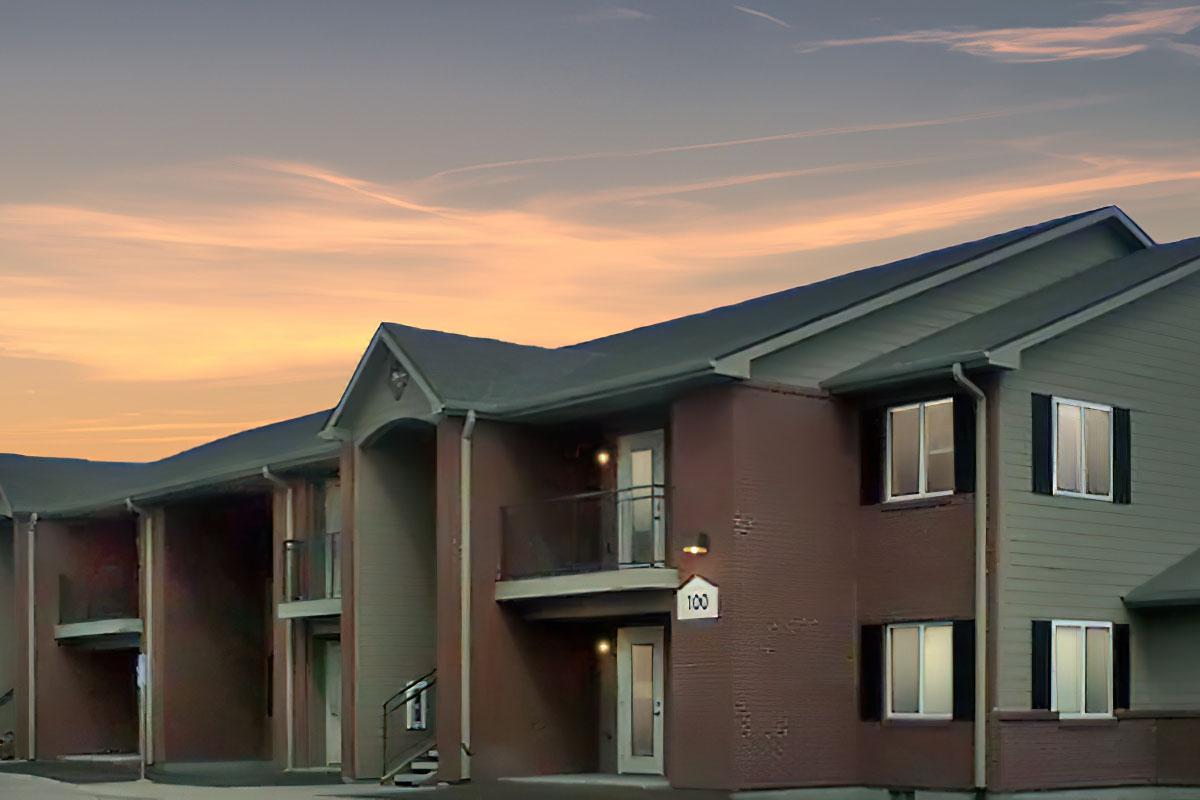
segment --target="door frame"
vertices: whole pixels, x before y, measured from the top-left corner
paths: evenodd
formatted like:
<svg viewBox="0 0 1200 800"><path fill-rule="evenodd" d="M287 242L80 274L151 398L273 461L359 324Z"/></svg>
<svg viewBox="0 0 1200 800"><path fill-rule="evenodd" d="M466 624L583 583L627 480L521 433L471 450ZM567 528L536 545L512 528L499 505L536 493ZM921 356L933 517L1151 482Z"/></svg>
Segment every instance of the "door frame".
<svg viewBox="0 0 1200 800"><path fill-rule="evenodd" d="M663 428L618 436L617 474L618 534L618 566L645 566L633 563L633 540L632 517L627 501L652 497L653 543L653 565L660 566L664 564L666 555L665 462L665 434ZM632 483L632 452L649 449L652 453L652 487L636 486Z"/></svg>
<svg viewBox="0 0 1200 800"><path fill-rule="evenodd" d="M662 625L625 627L618 628L617 666L617 772L623 774L645 774L664 775L664 760L663 756L665 703L665 629ZM654 705L653 756L635 756L632 752L632 647L636 644L649 644L654 646L653 669L653 699Z"/></svg>
<svg viewBox="0 0 1200 800"><path fill-rule="evenodd" d="M342 745L342 682L341 643L340 638L327 638L322 640L323 678L324 684L321 695L323 700L322 717L324 728L324 749L323 764L329 767L340 766L343 760ZM330 693L331 668L336 663L337 684L334 693ZM336 761L330 757L335 754L330 735L331 730L336 732Z"/></svg>

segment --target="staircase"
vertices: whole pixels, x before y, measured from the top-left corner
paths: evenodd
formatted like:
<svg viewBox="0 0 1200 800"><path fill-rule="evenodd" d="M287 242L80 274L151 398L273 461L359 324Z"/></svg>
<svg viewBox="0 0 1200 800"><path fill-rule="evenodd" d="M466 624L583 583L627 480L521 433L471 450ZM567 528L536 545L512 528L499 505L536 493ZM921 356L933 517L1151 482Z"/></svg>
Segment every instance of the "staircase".
<svg viewBox="0 0 1200 800"><path fill-rule="evenodd" d="M382 735L383 772L381 783L385 785L418 786L433 782L436 778L439 764L435 726L436 671L431 671L418 678L408 681L404 687L385 702L382 709Z"/></svg>
<svg viewBox="0 0 1200 800"><path fill-rule="evenodd" d="M437 749L430 749L422 755L410 762L407 766L391 775L388 781L392 785L413 787L427 784L435 780L439 763Z"/></svg>

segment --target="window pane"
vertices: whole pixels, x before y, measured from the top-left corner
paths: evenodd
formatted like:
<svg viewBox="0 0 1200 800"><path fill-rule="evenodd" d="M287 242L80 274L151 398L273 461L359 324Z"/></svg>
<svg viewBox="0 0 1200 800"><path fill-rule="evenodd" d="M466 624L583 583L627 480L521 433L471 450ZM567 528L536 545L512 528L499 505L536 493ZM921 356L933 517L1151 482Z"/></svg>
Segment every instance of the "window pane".
<svg viewBox="0 0 1200 800"><path fill-rule="evenodd" d="M1110 641L1110 630L1103 628L1088 628L1086 632L1086 696L1085 709L1087 713L1108 713L1111 694L1109 683L1109 662L1111 650Z"/></svg>
<svg viewBox="0 0 1200 800"><path fill-rule="evenodd" d="M915 494L919 492L919 407L890 411L891 429L891 439L890 492L892 496Z"/></svg>
<svg viewBox="0 0 1200 800"><path fill-rule="evenodd" d="M1057 627L1055 631L1055 645L1054 664L1057 693L1057 711L1064 713L1080 713L1080 675L1081 661L1080 644L1081 632L1078 627Z"/></svg>
<svg viewBox="0 0 1200 800"><path fill-rule="evenodd" d="M654 756L654 646L649 644L634 644L631 648L632 701L631 706L632 730L631 754L635 756Z"/></svg>
<svg viewBox="0 0 1200 800"><path fill-rule="evenodd" d="M632 526L635 534L651 532L653 512L652 490L650 486L653 482L653 450L636 450L631 453L631 484L634 488L630 493L632 499Z"/></svg>
<svg viewBox="0 0 1200 800"><path fill-rule="evenodd" d="M919 659L918 640L919 630L915 627L891 628L890 656L891 682L892 695L890 708L893 713L916 713L919 709Z"/></svg>
<svg viewBox="0 0 1200 800"><path fill-rule="evenodd" d="M954 486L954 451L953 402L947 401L927 405L925 411L925 436L927 483L927 491L932 492L953 490Z"/></svg>
<svg viewBox="0 0 1200 800"><path fill-rule="evenodd" d="M1086 473L1087 493L1107 496L1110 486L1111 443L1110 430L1110 412L1089 408L1084 410L1084 422L1086 441Z"/></svg>
<svg viewBox="0 0 1200 800"><path fill-rule="evenodd" d="M949 714L953 711L952 702L952 627L947 625L925 627L924 675L924 704L922 712L932 714Z"/></svg>
<svg viewBox="0 0 1200 800"><path fill-rule="evenodd" d="M1057 415L1057 486L1060 490L1080 492L1082 488L1079 472L1080 448L1080 409L1075 406L1059 404Z"/></svg>

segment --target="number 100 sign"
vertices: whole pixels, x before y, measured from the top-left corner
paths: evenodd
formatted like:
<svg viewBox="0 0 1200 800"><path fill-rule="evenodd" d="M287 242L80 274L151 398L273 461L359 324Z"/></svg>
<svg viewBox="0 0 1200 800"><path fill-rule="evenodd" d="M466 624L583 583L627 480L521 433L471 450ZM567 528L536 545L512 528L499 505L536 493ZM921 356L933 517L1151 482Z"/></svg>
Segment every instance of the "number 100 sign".
<svg viewBox="0 0 1200 800"><path fill-rule="evenodd" d="M677 619L682 620L714 618L719 617L719 598L718 587L697 574L683 584L677 591Z"/></svg>

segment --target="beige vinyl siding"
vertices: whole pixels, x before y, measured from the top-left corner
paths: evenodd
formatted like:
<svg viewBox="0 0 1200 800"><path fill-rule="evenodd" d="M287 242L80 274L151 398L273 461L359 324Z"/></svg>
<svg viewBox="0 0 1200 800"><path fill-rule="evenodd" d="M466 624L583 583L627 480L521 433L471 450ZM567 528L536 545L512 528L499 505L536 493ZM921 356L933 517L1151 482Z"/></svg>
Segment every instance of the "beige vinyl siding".
<svg viewBox="0 0 1200 800"><path fill-rule="evenodd" d="M17 675L17 665L18 655L16 617L17 611L14 535L14 524L7 520L0 519L0 695L14 688ZM0 735L15 729L17 704L15 700L0 708Z"/></svg>
<svg viewBox="0 0 1200 800"><path fill-rule="evenodd" d="M382 703L407 684L435 667L436 600L436 559L433 449L428 437L419 445L411 432L386 437L372 447L356 449L355 477L354 580L355 713L359 778L381 775Z"/></svg>
<svg viewBox="0 0 1200 800"><path fill-rule="evenodd" d="M1161 612L1126 613L1121 596L1200 546L1200 277L1191 277L1026 352L1020 369L1003 376L1000 386L1000 552L998 564L999 636L998 698L1001 709L1030 708L1030 621L1035 618L1093 619L1132 623L1132 701L1136 708L1197 707L1200 677L1200 637L1196 618L1170 625ZM1132 438L1132 505L1116 505L1101 501L1031 493L1031 394L1035 392L1131 408ZM1189 661L1171 664L1184 653ZM1191 669L1190 682L1179 673Z"/></svg>
<svg viewBox="0 0 1200 800"><path fill-rule="evenodd" d="M889 351L911 343L978 314L1095 265L1129 253L1136 246L1110 223L1100 223L1076 232L836 328L754 361L751 374L754 379L811 387L843 371Z"/></svg>

